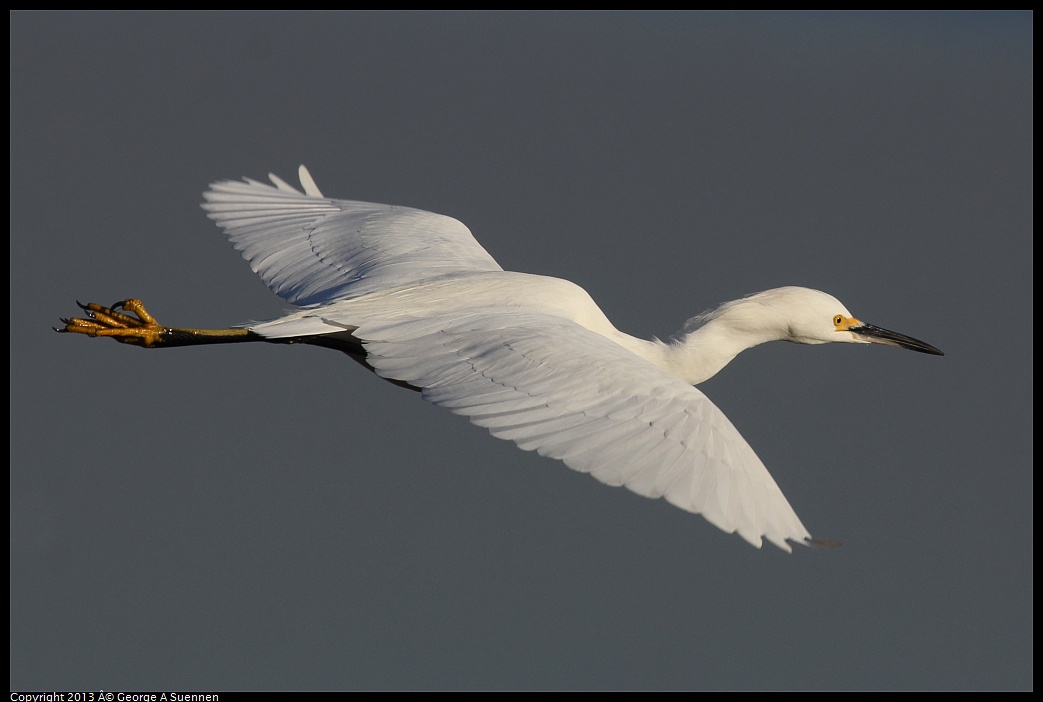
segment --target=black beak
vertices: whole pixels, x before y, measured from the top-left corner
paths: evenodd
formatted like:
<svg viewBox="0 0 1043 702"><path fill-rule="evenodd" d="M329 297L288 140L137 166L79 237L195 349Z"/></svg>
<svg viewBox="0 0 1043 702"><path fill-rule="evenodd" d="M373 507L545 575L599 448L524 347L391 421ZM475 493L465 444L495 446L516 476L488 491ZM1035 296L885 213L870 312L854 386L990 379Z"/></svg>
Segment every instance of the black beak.
<svg viewBox="0 0 1043 702"><path fill-rule="evenodd" d="M847 329L858 338L867 342L883 344L934 355L945 355L942 351L926 343L902 334L868 324L861 325Z"/></svg>

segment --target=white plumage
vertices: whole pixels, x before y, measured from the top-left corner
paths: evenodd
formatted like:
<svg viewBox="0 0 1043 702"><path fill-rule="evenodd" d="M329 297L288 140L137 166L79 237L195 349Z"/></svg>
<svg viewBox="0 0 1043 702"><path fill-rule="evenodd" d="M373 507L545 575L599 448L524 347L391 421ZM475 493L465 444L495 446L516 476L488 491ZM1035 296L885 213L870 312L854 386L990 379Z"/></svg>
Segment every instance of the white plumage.
<svg viewBox="0 0 1043 702"><path fill-rule="evenodd" d="M624 485L642 496L663 498L760 547L763 538L790 552L789 540L804 544L812 539L762 462L726 417L694 384L711 377L743 349L767 341L887 343L930 353L941 353L924 343L859 322L831 295L803 288L781 288L731 302L701 317L687 332L671 343L641 340L617 331L582 287L560 279L504 271L457 219L415 209L324 198L303 166L300 171L303 193L271 175L275 187L252 180L215 182L205 194L204 207L273 292L303 309L283 318L249 327L267 339L307 338L325 334L362 343L368 365L385 378L419 388L426 400L452 411L525 449L555 458L610 485Z"/></svg>

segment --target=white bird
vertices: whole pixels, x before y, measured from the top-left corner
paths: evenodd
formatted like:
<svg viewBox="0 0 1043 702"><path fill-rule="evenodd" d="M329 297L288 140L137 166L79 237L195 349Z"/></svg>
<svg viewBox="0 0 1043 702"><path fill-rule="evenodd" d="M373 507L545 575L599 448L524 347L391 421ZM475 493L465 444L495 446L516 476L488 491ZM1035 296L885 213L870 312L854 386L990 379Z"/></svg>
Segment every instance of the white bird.
<svg viewBox="0 0 1043 702"><path fill-rule="evenodd" d="M417 209L327 198L319 190L304 165L298 170L303 193L271 173L272 186L254 180L214 182L205 193L203 207L273 292L302 309L275 320L240 328L211 330L167 327L156 322L137 299L111 305L81 305L88 318L63 319L62 331L104 336L147 348L248 341L313 344L341 350L387 380L419 390L423 397L524 448L557 459L610 485L623 485L642 496L665 499L760 548L763 537L789 553L789 542L816 544L761 461L724 414L695 385L715 375L741 351L767 341L880 343L938 355L943 352L918 340L863 323L829 294L797 286L773 289L724 304L691 320L670 342L638 339L617 330L584 289L566 280L503 270L459 220Z"/></svg>

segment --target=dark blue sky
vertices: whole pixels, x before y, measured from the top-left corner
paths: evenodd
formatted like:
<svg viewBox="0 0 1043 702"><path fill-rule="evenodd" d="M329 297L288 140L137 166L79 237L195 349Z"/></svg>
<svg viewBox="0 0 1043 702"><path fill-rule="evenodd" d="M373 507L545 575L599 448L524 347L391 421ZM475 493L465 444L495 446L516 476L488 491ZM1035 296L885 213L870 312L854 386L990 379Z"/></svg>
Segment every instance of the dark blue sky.
<svg viewBox="0 0 1043 702"><path fill-rule="evenodd" d="M1032 649L1032 15L1027 13L91 14L11 14L11 689L1032 689ZM329 196L411 205L458 217L505 268L570 278L588 289L620 330L665 338L691 316L725 299L789 283L827 290L861 319L924 339L947 352L942 359L879 347L767 345L745 353L703 388L762 457L811 533L846 542L838 551L755 549L697 517L598 482L501 441L321 348L251 346L147 351L50 332L82 302L140 297L168 325L217 327L277 316L287 307L266 289L197 206L210 180L277 173L290 179L303 162Z"/></svg>

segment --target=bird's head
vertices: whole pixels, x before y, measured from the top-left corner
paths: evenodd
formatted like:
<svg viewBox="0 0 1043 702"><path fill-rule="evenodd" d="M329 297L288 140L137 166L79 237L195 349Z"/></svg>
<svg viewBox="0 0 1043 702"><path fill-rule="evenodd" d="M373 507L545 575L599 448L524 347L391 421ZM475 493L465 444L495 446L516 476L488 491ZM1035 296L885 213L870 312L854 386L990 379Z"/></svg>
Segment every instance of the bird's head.
<svg viewBox="0 0 1043 702"><path fill-rule="evenodd" d="M834 342L883 344L935 355L945 355L940 350L926 343L905 335L866 323L853 316L841 302L831 295L817 290L799 287L783 287L748 296L742 300L742 309L736 311L750 319L760 319L766 322L780 325L779 333L784 340L806 344L817 344Z"/></svg>

